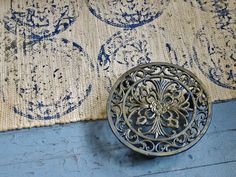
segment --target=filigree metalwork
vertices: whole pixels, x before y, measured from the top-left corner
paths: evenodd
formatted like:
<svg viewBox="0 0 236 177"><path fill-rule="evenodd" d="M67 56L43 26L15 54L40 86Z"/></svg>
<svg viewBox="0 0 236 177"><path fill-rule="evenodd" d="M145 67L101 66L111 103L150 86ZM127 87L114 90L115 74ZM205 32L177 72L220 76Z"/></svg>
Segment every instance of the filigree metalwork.
<svg viewBox="0 0 236 177"><path fill-rule="evenodd" d="M159 156L172 155L183 151L191 147L201 138L208 128L211 118L211 104L207 93L203 85L192 73L181 67L172 64L162 63L152 63L141 65L130 70L120 77L111 90L107 105L107 112L110 125L114 133L119 139L123 143L132 149L138 152L146 155Z"/></svg>

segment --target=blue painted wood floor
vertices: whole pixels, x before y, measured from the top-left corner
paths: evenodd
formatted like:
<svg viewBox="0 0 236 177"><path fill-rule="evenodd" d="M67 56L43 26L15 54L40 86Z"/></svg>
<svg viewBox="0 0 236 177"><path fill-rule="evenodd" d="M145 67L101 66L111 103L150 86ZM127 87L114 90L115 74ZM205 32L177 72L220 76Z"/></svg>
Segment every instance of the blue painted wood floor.
<svg viewBox="0 0 236 177"><path fill-rule="evenodd" d="M81 122L64 125L57 125L52 127L36 128L5 132L0 134L0 177L7 177L88 177L92 176L105 177L131 177L135 176L168 177L174 176L179 177L236 177L236 101L232 101L227 103L215 104L213 107L213 118L209 129L204 137L191 149L180 154L174 156L150 159L138 155L122 145L114 136L110 130L107 121L99 121Z"/></svg>

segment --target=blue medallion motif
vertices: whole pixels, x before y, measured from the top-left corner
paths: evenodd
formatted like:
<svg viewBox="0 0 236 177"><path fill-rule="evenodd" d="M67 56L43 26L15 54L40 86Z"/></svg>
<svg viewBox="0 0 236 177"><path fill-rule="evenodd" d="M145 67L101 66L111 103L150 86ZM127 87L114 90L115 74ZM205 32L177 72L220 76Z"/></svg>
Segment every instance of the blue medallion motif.
<svg viewBox="0 0 236 177"><path fill-rule="evenodd" d="M154 20L160 16L168 5L170 1L171 0L138 0L140 1L134 0L112 0L102 1L92 0L88 0L88 7L91 13L95 16L102 21L106 22L107 24L112 25L118 27L130 29L140 26L141 26Z"/></svg>
<svg viewBox="0 0 236 177"><path fill-rule="evenodd" d="M10 97L8 90L15 90L15 95L16 101L14 101L13 110L15 113L30 119L43 120L56 119L71 112L80 106L90 95L93 88L91 83L91 79L94 75L95 67L92 61L82 48L82 47L75 43L64 39L49 39L35 42L25 43L20 46L14 40L9 43L10 47L6 47L6 55L4 63L5 71L1 74L5 78L3 81L3 89L4 101L11 104Z"/></svg>
<svg viewBox="0 0 236 177"><path fill-rule="evenodd" d="M34 1L30 1L26 0L24 4L12 4L17 7L12 7L10 11L4 18L5 28L9 31L15 34L18 34L22 36L27 39L34 40L38 41L39 40L53 36L67 29L71 25L73 24L78 16L80 11L80 7L78 5L77 0L73 0L69 3L63 0L48 2L48 1L37 3Z"/></svg>

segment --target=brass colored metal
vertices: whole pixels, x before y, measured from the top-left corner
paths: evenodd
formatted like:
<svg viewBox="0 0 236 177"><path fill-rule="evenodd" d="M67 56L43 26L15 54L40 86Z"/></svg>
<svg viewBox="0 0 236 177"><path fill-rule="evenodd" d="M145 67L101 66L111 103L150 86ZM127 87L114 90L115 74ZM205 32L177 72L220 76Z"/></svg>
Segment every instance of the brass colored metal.
<svg viewBox="0 0 236 177"><path fill-rule="evenodd" d="M205 133L210 123L211 117L211 109L212 105L205 88L199 79L189 71L176 65L165 63L151 63L138 66L128 71L121 76L114 85L110 93L107 105L107 112L109 123L113 132L121 142L133 150L142 154L150 156L163 156L172 155L186 150L195 144Z"/></svg>

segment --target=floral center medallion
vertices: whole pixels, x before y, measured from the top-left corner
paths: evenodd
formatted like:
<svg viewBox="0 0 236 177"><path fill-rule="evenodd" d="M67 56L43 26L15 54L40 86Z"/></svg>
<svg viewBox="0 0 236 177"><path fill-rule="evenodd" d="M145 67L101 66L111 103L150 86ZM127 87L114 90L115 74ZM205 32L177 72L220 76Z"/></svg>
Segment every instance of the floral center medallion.
<svg viewBox="0 0 236 177"><path fill-rule="evenodd" d="M112 129L116 136L126 145L132 149L145 155L162 156L175 154L189 148L197 142L203 135L206 131L209 125L211 117L211 104L203 85L193 74L185 69L175 65L164 63L149 63L151 64L141 65L130 70L120 77L114 86L109 97L107 107L108 119Z"/></svg>

